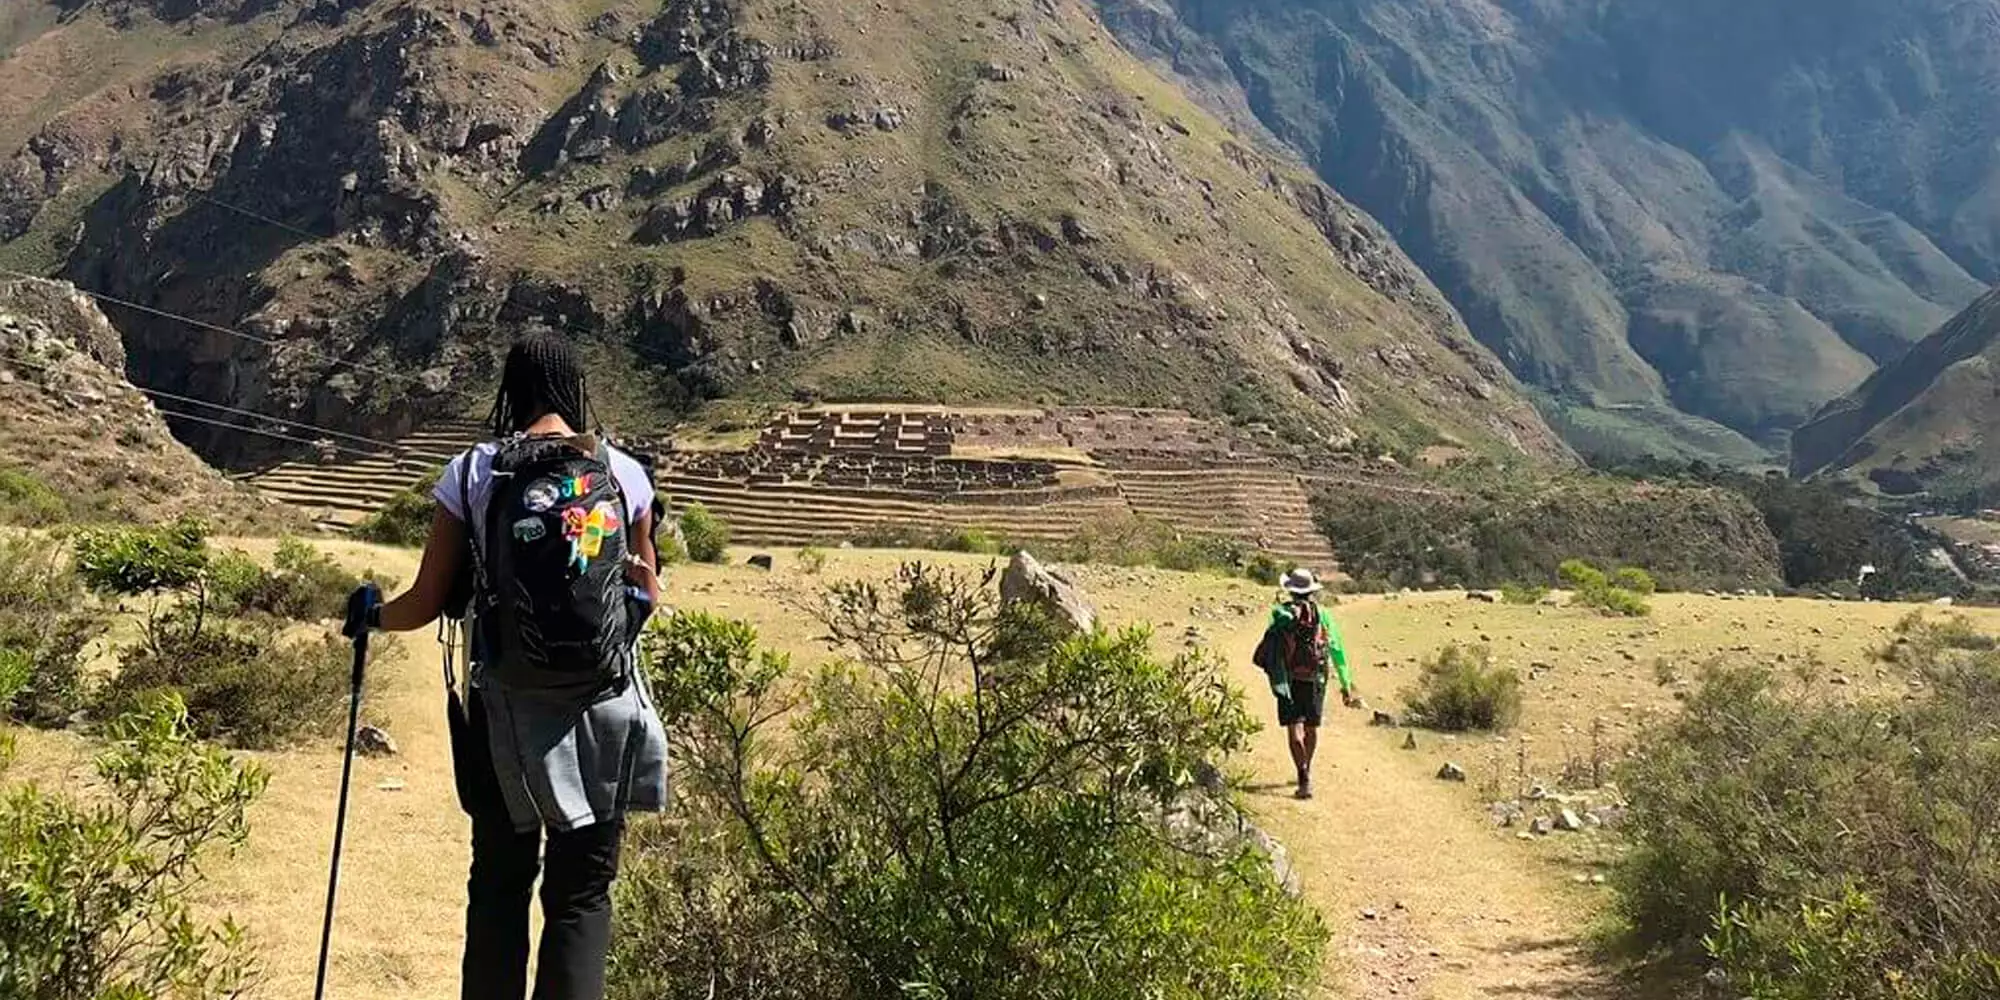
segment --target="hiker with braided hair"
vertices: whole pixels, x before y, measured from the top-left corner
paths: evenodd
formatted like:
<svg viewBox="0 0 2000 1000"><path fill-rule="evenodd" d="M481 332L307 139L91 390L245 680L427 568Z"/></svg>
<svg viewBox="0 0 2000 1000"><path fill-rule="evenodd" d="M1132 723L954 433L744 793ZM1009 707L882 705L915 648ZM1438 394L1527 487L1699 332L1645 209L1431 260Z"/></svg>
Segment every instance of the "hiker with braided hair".
<svg viewBox="0 0 2000 1000"><path fill-rule="evenodd" d="M639 462L592 433L583 364L574 344L558 335L536 333L511 346L490 420L494 440L463 452L446 467L434 492L439 505L416 579L408 591L384 605L358 592L349 629L418 630L444 615L466 621L469 670L464 692L447 670L447 703L458 797L471 822L472 847L461 996L466 1000L522 1000L528 989L529 908L539 872L543 921L533 1000L601 1000L611 927L611 896L626 813L661 810L666 794L664 734L636 660L636 637L660 595L653 538L654 490Z"/></svg>

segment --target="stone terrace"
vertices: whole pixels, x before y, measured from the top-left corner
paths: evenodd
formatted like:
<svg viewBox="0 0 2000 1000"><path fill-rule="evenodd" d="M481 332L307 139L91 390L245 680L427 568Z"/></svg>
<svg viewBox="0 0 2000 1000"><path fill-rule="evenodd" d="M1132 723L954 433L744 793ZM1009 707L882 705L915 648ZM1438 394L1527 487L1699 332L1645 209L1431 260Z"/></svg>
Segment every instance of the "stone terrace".
<svg viewBox="0 0 2000 1000"><path fill-rule="evenodd" d="M738 541L756 545L831 544L891 525L928 532L975 527L1002 537L1045 542L1069 538L1093 522L1137 515L1167 523L1184 532L1227 536L1327 573L1335 568L1334 553L1312 525L1305 486L1297 475L1237 430L1172 410L1074 407L1048 410L814 409L787 412L765 427L751 446L740 450L679 449L669 441L629 443L654 459L658 481L675 508L699 500L729 522ZM477 436L471 425L449 424L414 435L384 459L323 465L309 461L289 463L259 477L258 485L269 495L316 510L328 527L345 527Z"/></svg>
<svg viewBox="0 0 2000 1000"><path fill-rule="evenodd" d="M1145 516L1186 531L1234 537L1279 556L1329 572L1335 565L1334 553L1314 529L1303 484L1237 431L1178 411L1079 407L1040 411L807 410L784 414L765 428L752 448L737 452L664 450L660 457L663 478L676 504L699 500L733 524L738 538L754 545L834 541L889 522L933 529L974 527L1021 539L1058 539L1073 533L1090 518ZM966 457L963 450L995 457Z"/></svg>

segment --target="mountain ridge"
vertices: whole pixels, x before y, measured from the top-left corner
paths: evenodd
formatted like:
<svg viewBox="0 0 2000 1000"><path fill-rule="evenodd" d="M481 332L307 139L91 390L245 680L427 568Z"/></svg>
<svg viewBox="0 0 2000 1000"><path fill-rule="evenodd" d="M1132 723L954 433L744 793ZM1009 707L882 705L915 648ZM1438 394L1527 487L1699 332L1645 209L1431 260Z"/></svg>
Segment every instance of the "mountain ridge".
<svg viewBox="0 0 2000 1000"><path fill-rule="evenodd" d="M1247 110L1386 227L1454 302L1476 335L1537 393L1544 410L1578 447L1687 452L1745 462L1781 453L1789 430L1980 295L2000 274L1990 223L2000 216L2000 125L1987 112L2000 88L2000 4L1929 1L1900 5L1636 1L1612 6L1577 0L1409 0L1099 0L1118 37L1224 114Z"/></svg>
<svg viewBox="0 0 2000 1000"><path fill-rule="evenodd" d="M1893 363L1886 365L1851 393L1830 403L1794 434L1792 446L1792 472L1799 477L1846 472L1868 477L1884 492L1900 495L1929 491L1947 501L1975 507L1988 504L2000 490L2000 416L1994 413L1993 401L2000 396L2000 288L1985 295Z"/></svg>
<svg viewBox="0 0 2000 1000"><path fill-rule="evenodd" d="M638 374L602 389L605 406L628 423L667 420L712 397L1173 405L1238 420L1320 448L1415 450L1436 443L1562 462L1568 454L1448 303L1374 222L1282 155L1235 136L1122 51L1079 4L928 5L607 0L419 4L394 0L96 0L0 59L0 86L65 53L64 31L89 34L101 85L32 131L0 115L0 134L28 133L0 176L1 262L38 263L108 295L252 335L267 346L143 314L117 313L138 373L166 387L334 427L393 436L423 414L466 412L510 329L537 324L576 331L601 365ZM235 460L228 443L184 428L199 446ZM151 62L104 47L174 51Z"/></svg>

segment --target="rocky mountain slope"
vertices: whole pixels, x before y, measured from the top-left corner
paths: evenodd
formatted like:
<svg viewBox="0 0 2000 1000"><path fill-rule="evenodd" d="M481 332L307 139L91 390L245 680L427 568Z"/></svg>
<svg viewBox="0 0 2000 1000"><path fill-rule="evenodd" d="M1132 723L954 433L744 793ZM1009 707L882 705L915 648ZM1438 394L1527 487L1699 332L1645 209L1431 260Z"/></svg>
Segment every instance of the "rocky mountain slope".
<svg viewBox="0 0 2000 1000"><path fill-rule="evenodd" d="M191 512L220 529L237 532L296 526L297 518L222 477L183 446L171 435L158 409L123 377L124 354L118 333L91 301L66 283L36 280L0 281L0 406L8 414L0 429L0 470L26 474L57 493L70 505L69 514L87 519L163 520Z"/></svg>
<svg viewBox="0 0 2000 1000"><path fill-rule="evenodd" d="M0 150L0 267L58 273L142 309L112 307L140 382L338 428L391 436L432 415L473 412L491 385L497 345L536 323L575 332L599 362L592 394L622 427L656 427L701 399L881 398L1172 405L1267 425L1292 439L1368 448L1443 444L1560 459L1565 453L1508 374L1377 225L1288 159L1240 139L1121 49L1079 0L61 0L33 0L0 15ZM242 461L250 444L181 427L210 456Z"/></svg>
<svg viewBox="0 0 2000 1000"><path fill-rule="evenodd" d="M1622 447L1748 460L1781 451L1790 429L1976 298L2000 270L2000 0L1768 0L1755 4L1693 0L1098 0L1117 35L1238 122L1253 121L1305 153L1321 175L1381 221L1452 299L1475 333L1541 394L1544 409L1579 448Z"/></svg>
<svg viewBox="0 0 2000 1000"><path fill-rule="evenodd" d="M1793 435L1792 463L1796 475L1847 470L1867 476L1887 493L1904 494L1929 489L1953 500L1966 499L1989 503L2000 497L2000 357L2000 289L1986 295L1891 364L1883 367L1853 392L1833 402Z"/></svg>

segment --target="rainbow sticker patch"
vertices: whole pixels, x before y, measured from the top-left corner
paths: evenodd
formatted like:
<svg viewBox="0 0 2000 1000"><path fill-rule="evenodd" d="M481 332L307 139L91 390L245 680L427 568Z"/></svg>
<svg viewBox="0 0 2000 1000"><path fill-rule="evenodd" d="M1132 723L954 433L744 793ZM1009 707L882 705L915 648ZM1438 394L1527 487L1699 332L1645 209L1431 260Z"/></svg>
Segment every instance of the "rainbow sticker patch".
<svg viewBox="0 0 2000 1000"><path fill-rule="evenodd" d="M619 513L610 502L601 501L588 510L581 506L569 507L562 512L564 536L571 544L570 565L579 573L586 571L590 562L600 554L604 540L623 527ZM580 478L587 482L588 476Z"/></svg>

